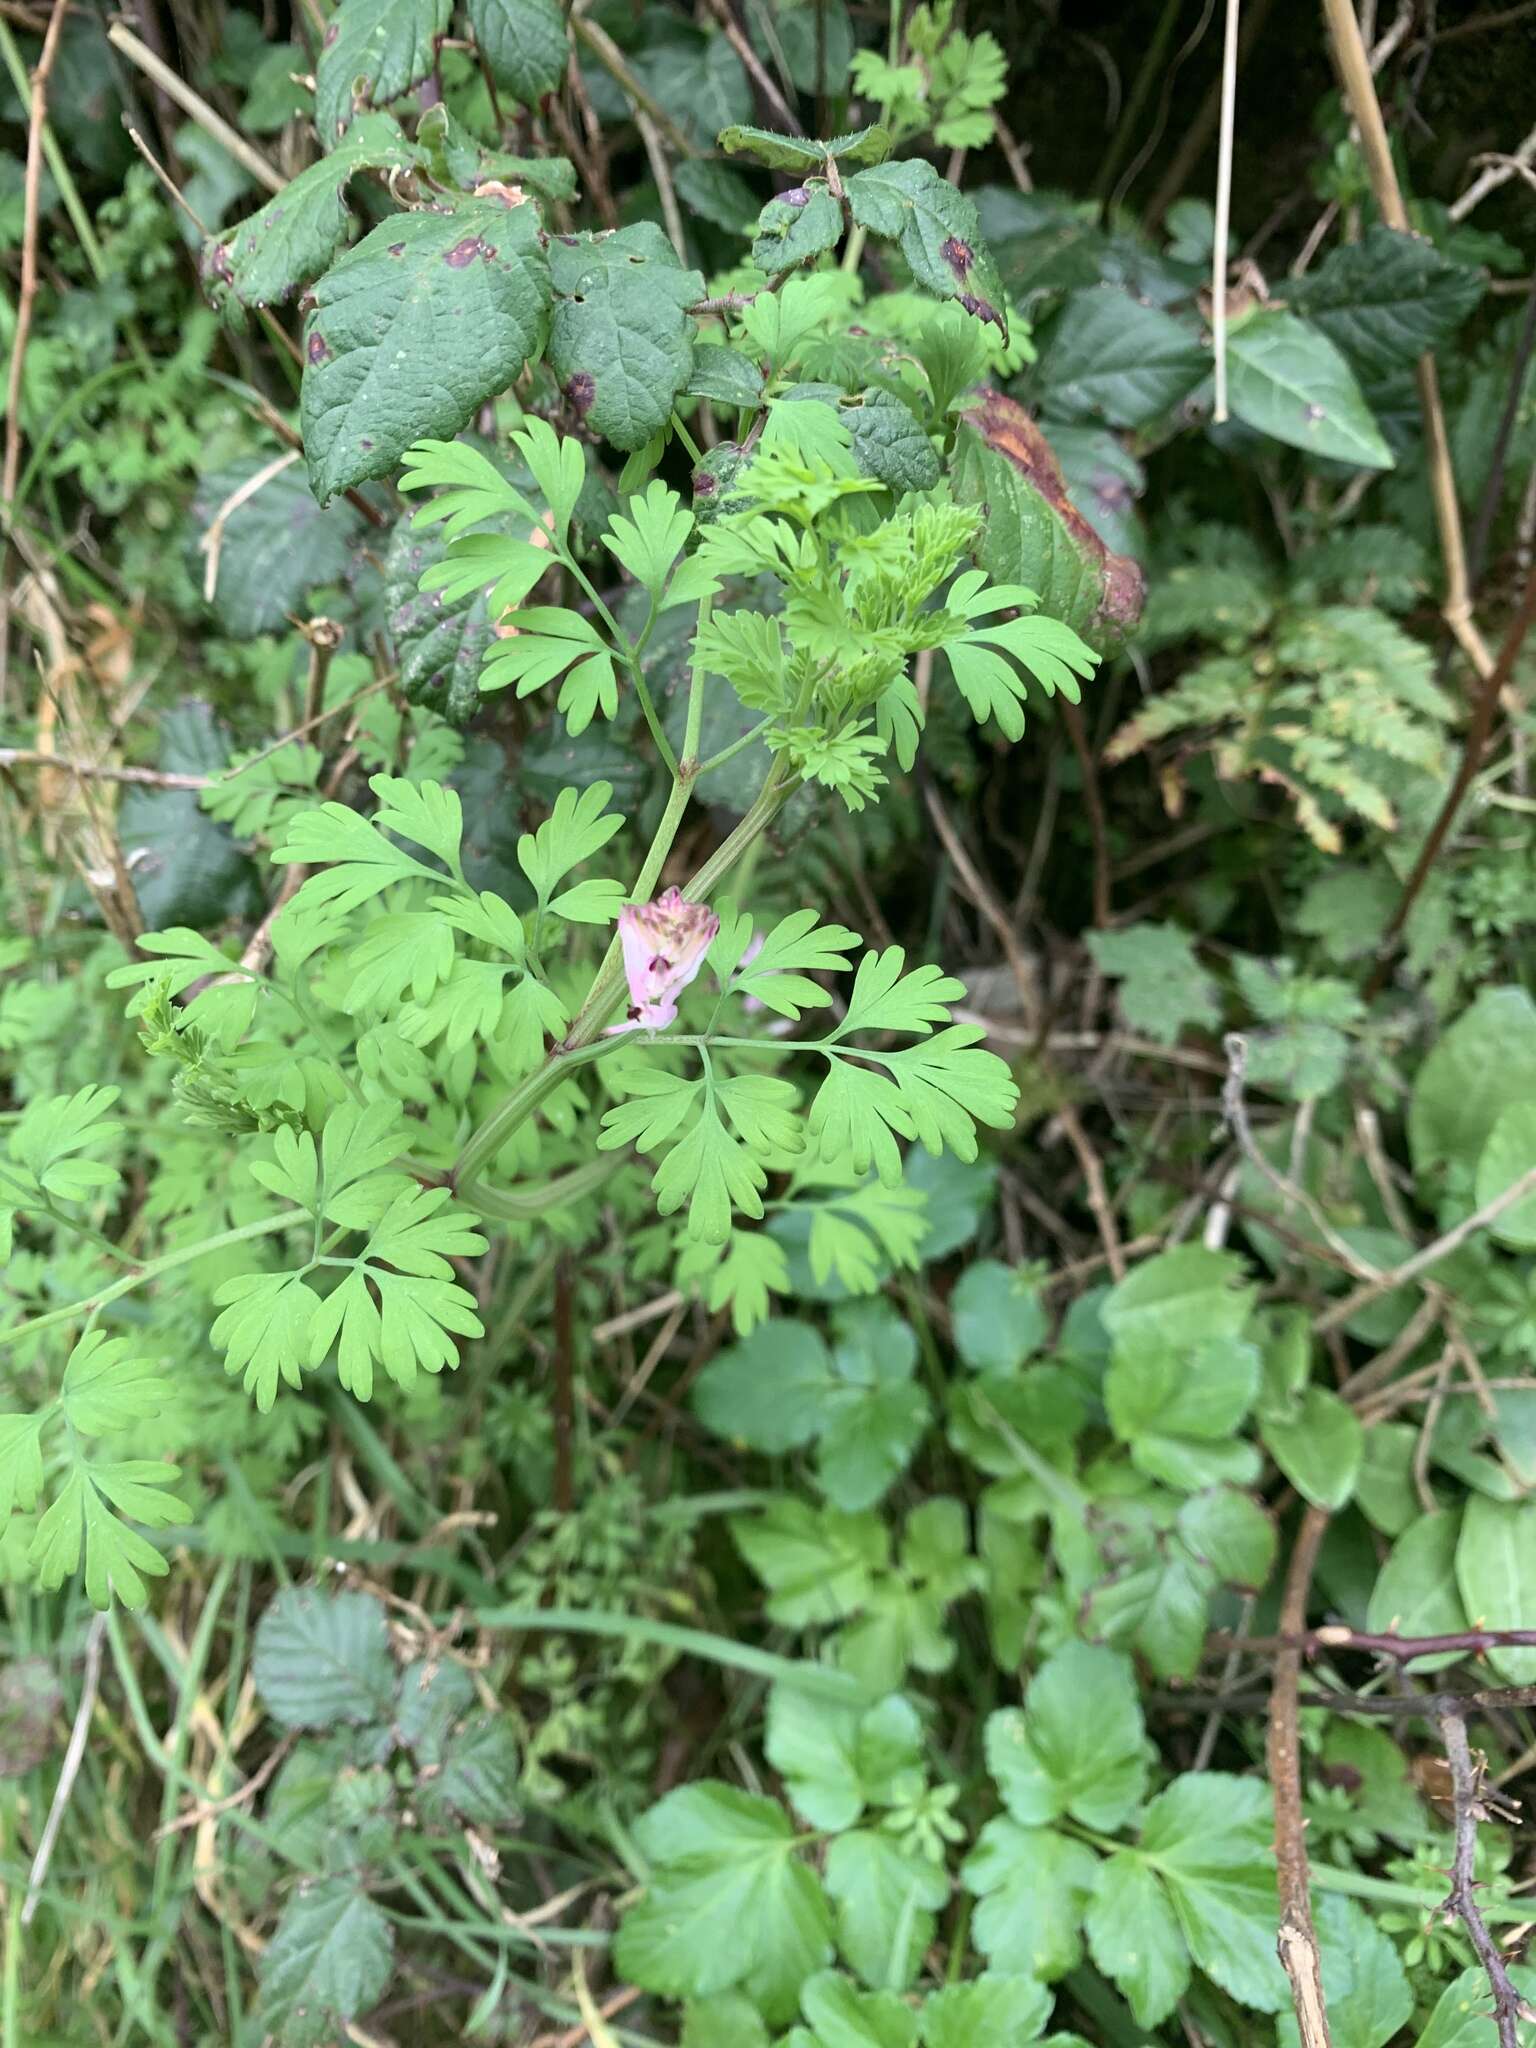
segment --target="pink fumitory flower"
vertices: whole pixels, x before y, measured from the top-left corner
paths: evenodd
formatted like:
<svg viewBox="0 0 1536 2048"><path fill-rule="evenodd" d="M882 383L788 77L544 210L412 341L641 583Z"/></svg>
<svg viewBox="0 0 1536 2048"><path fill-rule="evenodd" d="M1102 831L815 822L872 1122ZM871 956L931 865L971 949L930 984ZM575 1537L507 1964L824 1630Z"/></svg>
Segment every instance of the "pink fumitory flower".
<svg viewBox="0 0 1536 2048"><path fill-rule="evenodd" d="M625 1022L610 1030L663 1029L677 1017L677 996L696 978L719 928L719 917L705 905L690 901L674 886L648 904L624 906L619 912L618 927L627 979L632 1000Z"/></svg>

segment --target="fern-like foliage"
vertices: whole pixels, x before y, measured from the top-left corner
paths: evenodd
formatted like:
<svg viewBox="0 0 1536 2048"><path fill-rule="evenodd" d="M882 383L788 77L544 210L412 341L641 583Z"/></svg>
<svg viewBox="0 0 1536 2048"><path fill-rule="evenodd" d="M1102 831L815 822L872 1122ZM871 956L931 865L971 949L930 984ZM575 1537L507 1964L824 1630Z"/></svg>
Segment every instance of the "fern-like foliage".
<svg viewBox="0 0 1536 2048"><path fill-rule="evenodd" d="M1253 561L1219 560L1208 542L1203 560L1185 566L1150 608L1155 637L1168 641L1198 637L1224 646L1151 699L1111 740L1106 758L1120 761L1160 741L1176 741L1182 755L1207 752L1224 781L1257 780L1283 790L1307 836L1324 852L1338 853L1348 824L1362 820L1385 832L1397 829L1403 805L1445 774L1445 729L1452 707L1434 681L1429 653L1381 611L1361 605L1296 606L1286 602ZM1360 571L1356 563L1314 566L1308 587Z"/></svg>

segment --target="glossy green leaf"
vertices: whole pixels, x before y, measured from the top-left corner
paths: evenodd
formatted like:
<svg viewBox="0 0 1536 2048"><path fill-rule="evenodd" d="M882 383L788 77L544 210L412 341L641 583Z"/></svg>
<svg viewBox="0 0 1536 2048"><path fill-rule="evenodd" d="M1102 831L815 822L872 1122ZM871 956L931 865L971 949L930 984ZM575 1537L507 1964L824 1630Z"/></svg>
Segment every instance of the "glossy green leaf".
<svg viewBox="0 0 1536 2048"><path fill-rule="evenodd" d="M1227 341L1229 401L1233 414L1255 430L1321 457L1370 468L1390 469L1395 461L1344 356L1324 333L1287 312L1262 310L1230 328Z"/></svg>

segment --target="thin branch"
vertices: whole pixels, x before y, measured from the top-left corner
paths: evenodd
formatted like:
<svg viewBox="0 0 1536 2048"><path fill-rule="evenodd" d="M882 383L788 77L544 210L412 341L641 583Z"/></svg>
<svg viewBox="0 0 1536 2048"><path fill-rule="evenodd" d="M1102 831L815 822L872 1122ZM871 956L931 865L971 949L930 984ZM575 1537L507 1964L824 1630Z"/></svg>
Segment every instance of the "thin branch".
<svg viewBox="0 0 1536 2048"><path fill-rule="evenodd" d="M1359 1256L1345 1238L1334 1229L1313 1197L1300 1185L1281 1172L1262 1151L1251 1128L1244 1093L1248 1041L1239 1033L1228 1033L1223 1041L1228 1063L1227 1077L1222 1093L1223 1117L1247 1160L1278 1190L1288 1207L1299 1206L1346 1269L1363 1281L1374 1282L1381 1278L1380 1271Z"/></svg>
<svg viewBox="0 0 1536 2048"><path fill-rule="evenodd" d="M1310 1902L1310 1869L1305 1842L1298 1712L1301 1651L1289 1644L1278 1653L1270 1702L1267 1753L1275 1807L1275 1852L1281 1916L1276 1948L1290 1982L1302 2048L1331 2048L1319 1953ZM1288 1569L1280 1616L1282 1635L1299 1636L1304 1631L1308 1598L1319 1549L1330 1518L1325 1510L1309 1506L1302 1519Z"/></svg>
<svg viewBox="0 0 1536 2048"><path fill-rule="evenodd" d="M1267 1637L1245 1637L1231 1632L1213 1631L1206 1645L1212 1656L1239 1647L1259 1655L1294 1650L1305 1660L1341 1650L1381 1656L1404 1666L1423 1656L1456 1654L1477 1655L1493 1649L1536 1647L1536 1629L1471 1629L1424 1636L1406 1636L1395 1631L1365 1632L1342 1624L1328 1624L1293 1635L1283 1634Z"/></svg>
<svg viewBox="0 0 1536 2048"><path fill-rule="evenodd" d="M1473 183L1448 209L1450 220L1458 223L1474 210L1488 194L1519 174L1536 159L1536 127L1533 127L1515 151L1488 164Z"/></svg>
<svg viewBox="0 0 1536 2048"><path fill-rule="evenodd" d="M1487 1816L1482 1801L1481 1775L1472 1758L1463 1715L1449 1712L1438 1722L1454 1784L1455 1850L1447 1909L1460 1918L1491 1985L1494 2015L1500 2048L1518 2048L1518 2022L1536 2019L1536 2012L1523 2000L1510 1979L1505 1959L1491 1936L1477 1901L1474 1875L1477 1821Z"/></svg>
<svg viewBox="0 0 1536 2048"><path fill-rule="evenodd" d="M714 14L731 46L763 96L773 114L791 135L804 135L803 127L737 22L727 0L707 0L710 11Z"/></svg>
<svg viewBox="0 0 1536 2048"><path fill-rule="evenodd" d="M671 173L656 125L643 109L636 108L635 120L658 191L662 214L668 234L681 265L687 266L687 248L682 218Z"/></svg>
<svg viewBox="0 0 1536 2048"><path fill-rule="evenodd" d="M268 191L274 195L283 191L287 182L279 172L143 42L118 22L108 28L108 40L188 114L212 138Z"/></svg>
<svg viewBox="0 0 1536 2048"><path fill-rule="evenodd" d="M0 770L31 767L69 774L81 779L92 779L170 789L199 790L209 787L214 778L202 774L169 772L139 767L77 761L37 749L0 748Z"/></svg>
<svg viewBox="0 0 1536 2048"><path fill-rule="evenodd" d="M1371 1718L1422 1718L1433 1721L1452 1714L1469 1718L1536 1706L1536 1685L1487 1689L1463 1694L1366 1695L1317 1688L1297 1694L1297 1706L1324 1709L1344 1715ZM1144 1704L1162 1711L1200 1713L1217 1708L1226 1713L1263 1711L1272 1704L1273 1693L1257 1689L1231 1694L1153 1689L1143 1694Z"/></svg>
<svg viewBox="0 0 1536 2048"><path fill-rule="evenodd" d="M7 384L4 454L0 470L0 524L8 537L11 532L20 461L23 372L38 285L38 253L40 198L49 77L56 57L69 0L57 0L33 75L23 193L23 230L20 284ZM7 695L11 578L0 561L0 709Z"/></svg>
<svg viewBox="0 0 1536 2048"><path fill-rule="evenodd" d="M19 1922L25 1930L34 1916L67 1806L85 1753L88 1730L98 1691L107 1615L99 1612L92 1620L87 1633L81 1695L47 1819L29 1874L27 1891Z"/></svg>
<svg viewBox="0 0 1536 2048"><path fill-rule="evenodd" d="M1096 765L1080 709L1063 697L1057 699L1059 711L1078 760L1083 779L1083 795L1093 847L1093 915L1096 928L1107 929L1112 919L1112 868L1109 849L1107 823Z"/></svg>
<svg viewBox="0 0 1536 2048"><path fill-rule="evenodd" d="M636 107L646 113L674 150L686 159L701 154L682 132L672 118L636 76L618 46L606 31L574 9L570 18L573 31L621 87Z"/></svg>
<svg viewBox="0 0 1536 2048"><path fill-rule="evenodd" d="M1228 419L1227 368L1227 252L1229 235L1240 0L1227 0L1222 63L1217 182L1212 259L1211 297L1215 379L1214 420L1220 424Z"/></svg>
<svg viewBox="0 0 1536 2048"><path fill-rule="evenodd" d="M1487 672L1465 736L1458 771L1422 847L1383 935L1381 955L1365 994L1369 1000L1385 982L1392 945L1404 925L1459 812L1462 803L1481 766L1499 699L1512 676L1516 661L1536 617L1536 566L1528 574L1521 604L1507 632L1498 657Z"/></svg>
<svg viewBox="0 0 1536 2048"><path fill-rule="evenodd" d="M1427 353L1419 359L1416 375L1425 435L1432 498L1439 534L1445 581L1442 615L1479 675L1485 675L1492 661L1473 620L1460 510L1434 359ZM1346 101L1359 133L1372 188L1385 225L1401 233L1411 233L1370 64L1351 0L1323 0L1323 10Z"/></svg>
<svg viewBox="0 0 1536 2048"><path fill-rule="evenodd" d="M1445 1258L1515 1204L1536 1190L1536 1168L1530 1169L1497 1196L1406 1261L1355 1290L1320 1315L1313 1326L1315 1334L1322 1335L1348 1321L1365 1305L1411 1280Z"/></svg>

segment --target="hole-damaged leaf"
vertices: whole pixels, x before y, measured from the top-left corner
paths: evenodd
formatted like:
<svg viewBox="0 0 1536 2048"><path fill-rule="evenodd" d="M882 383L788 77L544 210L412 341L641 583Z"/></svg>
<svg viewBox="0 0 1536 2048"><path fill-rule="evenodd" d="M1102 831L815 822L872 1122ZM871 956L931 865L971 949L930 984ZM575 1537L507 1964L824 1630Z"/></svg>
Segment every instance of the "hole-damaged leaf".
<svg viewBox="0 0 1536 2048"><path fill-rule="evenodd" d="M431 73L436 54L436 40L447 31L453 0L343 0L328 26L316 67L316 124L324 147L331 148L363 108L383 106L412 88Z"/></svg>
<svg viewBox="0 0 1536 2048"><path fill-rule="evenodd" d="M506 388L541 344L550 282L534 207L485 203L457 208L450 216L420 213L392 218L375 229L318 282L305 326L301 413L311 481L322 503L344 488L391 472L412 442L423 437L451 438L466 425L478 405Z"/></svg>
<svg viewBox="0 0 1536 2048"><path fill-rule="evenodd" d="M592 431L626 453L640 448L666 424L677 396L693 374L693 338L686 308L704 296L704 280L698 271L682 269L662 229L651 221L613 232L553 238L549 251L550 273L556 297L548 357L574 411Z"/></svg>

